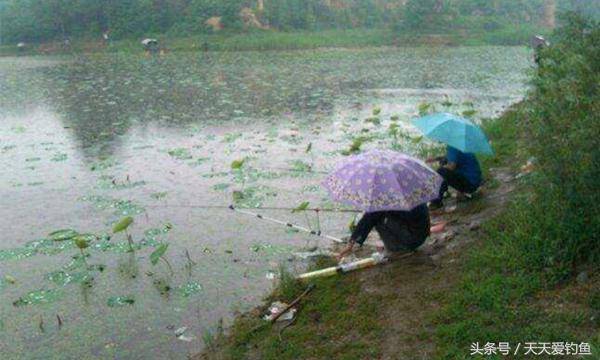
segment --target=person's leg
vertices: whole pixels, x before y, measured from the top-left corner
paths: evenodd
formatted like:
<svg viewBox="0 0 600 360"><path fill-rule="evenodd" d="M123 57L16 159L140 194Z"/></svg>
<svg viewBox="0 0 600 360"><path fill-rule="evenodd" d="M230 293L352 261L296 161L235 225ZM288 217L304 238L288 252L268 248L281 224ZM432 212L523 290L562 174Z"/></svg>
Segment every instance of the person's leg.
<svg viewBox="0 0 600 360"><path fill-rule="evenodd" d="M448 186L449 184L447 178L450 170L444 167L440 167L437 171L439 175L443 178L443 181L440 187L439 194L438 198L435 200L431 202L434 207L438 208L443 206L443 198L444 194L448 191Z"/></svg>
<svg viewBox="0 0 600 360"><path fill-rule="evenodd" d="M391 252L404 252L413 251L423 243L425 239L422 240L416 239L406 226L392 222L386 221L379 223L376 227L377 232L378 232L383 243L384 243L385 249Z"/></svg>
<svg viewBox="0 0 600 360"><path fill-rule="evenodd" d="M438 173L443 177L445 183L441 186L440 193L443 189L445 194L449 186L461 192L466 193L470 193L474 192L477 188L470 183L465 177L456 171L452 170L443 167L438 169ZM443 193L440 194L443 195Z"/></svg>

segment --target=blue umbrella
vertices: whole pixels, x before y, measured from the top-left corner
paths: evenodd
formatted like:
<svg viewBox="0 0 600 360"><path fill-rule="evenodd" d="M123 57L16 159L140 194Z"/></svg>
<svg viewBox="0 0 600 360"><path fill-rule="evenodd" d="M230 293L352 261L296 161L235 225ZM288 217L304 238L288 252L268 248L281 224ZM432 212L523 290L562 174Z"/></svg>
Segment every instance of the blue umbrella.
<svg viewBox="0 0 600 360"><path fill-rule="evenodd" d="M493 151L486 136L478 126L466 119L450 113L437 113L416 119L413 122L427 137L447 144L465 153L474 153L493 154Z"/></svg>

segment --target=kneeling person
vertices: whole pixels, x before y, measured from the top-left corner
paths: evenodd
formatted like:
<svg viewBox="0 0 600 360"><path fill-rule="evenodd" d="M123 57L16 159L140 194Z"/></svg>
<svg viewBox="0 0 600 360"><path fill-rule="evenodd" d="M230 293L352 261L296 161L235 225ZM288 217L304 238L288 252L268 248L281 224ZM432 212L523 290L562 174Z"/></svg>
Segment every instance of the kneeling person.
<svg viewBox="0 0 600 360"><path fill-rule="evenodd" d="M438 228L431 228L429 212L426 204L422 204L409 211L382 211L365 213L356 226L352 234L347 247L339 253L338 258L342 258L353 250L355 244L362 245L367 238L372 229L375 228L379 234L387 251L392 253L399 252L413 251L423 244L432 231L436 232Z"/></svg>
<svg viewBox="0 0 600 360"><path fill-rule="evenodd" d="M446 157L439 159L429 159L428 162L439 160L441 165L437 171L444 180L441 186L438 199L432 202L432 208L439 208L443 206L443 196L448 190L448 186L452 187L462 193L471 194L475 192L480 187L482 180L482 175L478 160L474 154L462 152L454 147L448 146Z"/></svg>

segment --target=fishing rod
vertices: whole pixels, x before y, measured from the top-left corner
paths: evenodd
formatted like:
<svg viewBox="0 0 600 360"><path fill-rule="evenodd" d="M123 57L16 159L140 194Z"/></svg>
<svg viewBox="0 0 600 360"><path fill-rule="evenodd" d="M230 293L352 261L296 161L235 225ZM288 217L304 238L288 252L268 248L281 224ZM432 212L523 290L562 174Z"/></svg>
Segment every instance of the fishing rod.
<svg viewBox="0 0 600 360"><path fill-rule="evenodd" d="M351 213L359 213L363 211L351 209L323 208L310 208L302 209L286 207L260 207L254 209L261 210L279 210L292 211L296 210L298 212L303 211L326 212ZM167 204L163 205L144 205L144 207L157 207L164 208L162 207L187 208L212 209L231 209L231 206L217 205L170 205Z"/></svg>
<svg viewBox="0 0 600 360"><path fill-rule="evenodd" d="M242 209L234 207L232 204L228 207L233 211L247 215L253 216L259 218L259 219L268 221L282 225L298 230L317 236L329 239L339 243L345 243L345 241L339 238L324 234L320 230L316 231L288 222L276 219L269 217L256 213Z"/></svg>
<svg viewBox="0 0 600 360"><path fill-rule="evenodd" d="M254 167L248 166L247 170L248 169L261 170L272 170L284 172L298 172L310 174L321 174L325 175L330 173L328 171L316 170L311 167L307 169L294 168L274 167ZM235 173L234 171L230 171L230 173Z"/></svg>

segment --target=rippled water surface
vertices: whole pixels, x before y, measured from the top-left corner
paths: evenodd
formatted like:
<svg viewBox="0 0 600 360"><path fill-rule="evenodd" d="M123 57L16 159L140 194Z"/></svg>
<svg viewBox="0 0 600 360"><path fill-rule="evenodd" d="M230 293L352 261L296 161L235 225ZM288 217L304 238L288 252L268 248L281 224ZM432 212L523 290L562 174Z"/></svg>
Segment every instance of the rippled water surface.
<svg viewBox="0 0 600 360"><path fill-rule="evenodd" d="M354 143L362 143L362 148L390 147L420 156L436 146L421 139L408 120L426 110L464 112L478 120L494 115L523 96L530 55L526 49L511 47L471 47L467 48L330 50L281 52L178 53L156 58L118 54L54 58L32 57L0 58L0 241L0 347L3 359L40 358L98 358L181 359L202 349L204 335L212 331L221 317L227 323L235 312L254 307L273 284L280 264L299 272L305 264L296 254L314 246L327 247L328 242L228 210L229 203L250 207L294 207L307 200L311 206L333 207L318 183ZM297 213L281 210L259 210L266 215L297 222L336 236L345 236L352 214L336 213ZM48 235L62 228L90 234L85 259L71 241ZM125 233L111 234L113 223L127 214L135 219L129 230L136 251L129 252ZM152 265L150 255L162 243L169 244L164 260ZM241 169L231 169L234 160L244 160ZM187 327L184 337L176 338L176 329Z"/></svg>

